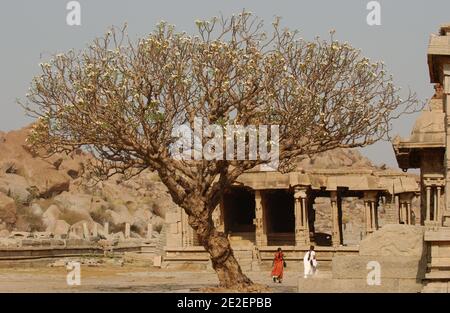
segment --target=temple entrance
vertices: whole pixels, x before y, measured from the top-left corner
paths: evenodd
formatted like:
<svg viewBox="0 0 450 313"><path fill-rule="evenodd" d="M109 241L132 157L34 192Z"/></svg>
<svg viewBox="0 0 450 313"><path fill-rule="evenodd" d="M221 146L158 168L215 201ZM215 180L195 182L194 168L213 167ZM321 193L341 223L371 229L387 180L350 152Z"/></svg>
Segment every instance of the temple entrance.
<svg viewBox="0 0 450 313"><path fill-rule="evenodd" d="M239 187L232 187L230 191L226 192L223 198L224 210L224 231L231 236L237 237L254 242L255 240L255 227L254 223L255 213L255 199L254 192L250 189Z"/></svg>
<svg viewBox="0 0 450 313"><path fill-rule="evenodd" d="M293 193L286 190L269 190L264 193L264 199L266 212L266 216L268 244L270 246L295 245L295 214L294 205L295 205Z"/></svg>

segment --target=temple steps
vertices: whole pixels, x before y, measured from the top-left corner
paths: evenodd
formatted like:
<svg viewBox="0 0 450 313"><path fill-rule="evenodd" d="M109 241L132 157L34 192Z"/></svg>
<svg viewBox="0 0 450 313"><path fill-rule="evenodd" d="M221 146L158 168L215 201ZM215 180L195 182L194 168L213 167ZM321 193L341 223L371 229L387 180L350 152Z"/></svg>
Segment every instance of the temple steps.
<svg viewBox="0 0 450 313"><path fill-rule="evenodd" d="M425 241L429 248L429 260L427 272L425 275L424 283L425 285L422 292L449 292L450 278L450 229L443 227L438 227L425 231Z"/></svg>
<svg viewBox="0 0 450 313"><path fill-rule="evenodd" d="M253 233L248 233L242 232L244 233L233 233L233 234L229 236L230 243L233 249L236 248L241 247L245 247L250 248L254 246L255 238L255 234Z"/></svg>
<svg viewBox="0 0 450 313"><path fill-rule="evenodd" d="M430 267L435 268L446 268L450 269L450 257L443 257L439 258L433 258L429 264Z"/></svg>
<svg viewBox="0 0 450 313"><path fill-rule="evenodd" d="M268 241L269 245L274 246L294 246L295 244L295 234L293 233L269 233L267 237L268 237Z"/></svg>
<svg viewBox="0 0 450 313"><path fill-rule="evenodd" d="M430 280L441 280L450 281L450 270L441 270L437 271L433 271L425 275L425 279Z"/></svg>
<svg viewBox="0 0 450 313"><path fill-rule="evenodd" d="M449 293L450 291L450 283L446 282L428 282L430 283L426 283L422 290L422 293Z"/></svg>

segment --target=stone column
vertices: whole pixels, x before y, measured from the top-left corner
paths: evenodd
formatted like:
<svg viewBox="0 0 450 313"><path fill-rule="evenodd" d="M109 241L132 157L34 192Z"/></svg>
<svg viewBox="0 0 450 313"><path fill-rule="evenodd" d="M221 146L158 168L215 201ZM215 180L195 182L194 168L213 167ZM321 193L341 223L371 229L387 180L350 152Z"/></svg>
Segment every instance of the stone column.
<svg viewBox="0 0 450 313"><path fill-rule="evenodd" d="M89 237L90 237L88 228L87 223L83 223L83 235L85 239L89 239Z"/></svg>
<svg viewBox="0 0 450 313"><path fill-rule="evenodd" d="M411 209L410 202L407 200L406 200L405 196L401 195L400 198L399 210L400 214L400 222L403 222L403 224L411 224Z"/></svg>
<svg viewBox="0 0 450 313"><path fill-rule="evenodd" d="M436 187L432 188L433 192L432 190L433 200L433 222L437 222L437 198Z"/></svg>
<svg viewBox="0 0 450 313"><path fill-rule="evenodd" d="M296 246L308 245L310 243L309 234L307 198L306 188L295 188L294 196L295 206L294 205L295 211L294 210L295 218L295 242Z"/></svg>
<svg viewBox="0 0 450 313"><path fill-rule="evenodd" d="M125 233L124 235L126 239L130 238L130 225L129 223L125 223Z"/></svg>
<svg viewBox="0 0 450 313"><path fill-rule="evenodd" d="M259 246L267 246L267 235L265 227L265 223L264 219L265 219L262 201L261 192L260 190L255 190L255 217L254 221L255 227L255 231L256 245Z"/></svg>
<svg viewBox="0 0 450 313"><path fill-rule="evenodd" d="M436 209L436 220L438 224L438 226L440 226L442 225L441 212L440 204L441 192L441 186L437 186L436 189L437 198L436 203L437 208Z"/></svg>
<svg viewBox="0 0 450 313"><path fill-rule="evenodd" d="M332 226L332 241L333 247L337 247L341 244L340 239L340 234L339 219L339 215L337 202L338 200L337 191L331 191L330 194L331 206Z"/></svg>
<svg viewBox="0 0 450 313"><path fill-rule="evenodd" d="M430 222L431 220L431 186L426 186L426 222Z"/></svg>
<svg viewBox="0 0 450 313"><path fill-rule="evenodd" d="M399 221L405 223L406 223L405 221L406 217L405 219L405 213L404 204L405 203L401 202L399 204Z"/></svg>
<svg viewBox="0 0 450 313"><path fill-rule="evenodd" d="M406 204L407 220L407 224L410 225L414 224L412 222L412 211L411 204L412 203L408 202Z"/></svg>
<svg viewBox="0 0 450 313"><path fill-rule="evenodd" d="M364 202L364 211L365 223L365 227L366 235L368 234L372 231L371 224L371 217L370 202L366 200Z"/></svg>
<svg viewBox="0 0 450 313"><path fill-rule="evenodd" d="M402 214L404 217L402 220L405 224L410 225L414 224L412 222L412 200L414 197L414 193L410 192L406 192L408 193L401 193L399 196L400 201L401 205Z"/></svg>
<svg viewBox="0 0 450 313"><path fill-rule="evenodd" d="M376 205L375 201L371 201L370 203L371 211L371 227L372 231L377 230L377 212L375 205Z"/></svg>

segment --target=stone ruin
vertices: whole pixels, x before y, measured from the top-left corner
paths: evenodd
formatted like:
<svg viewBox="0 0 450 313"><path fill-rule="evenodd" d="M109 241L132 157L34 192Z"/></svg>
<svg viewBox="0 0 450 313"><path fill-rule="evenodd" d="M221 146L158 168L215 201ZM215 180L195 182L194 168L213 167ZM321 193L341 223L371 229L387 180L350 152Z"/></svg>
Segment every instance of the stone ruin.
<svg viewBox="0 0 450 313"><path fill-rule="evenodd" d="M449 145L450 79L450 25L443 25L438 35L431 35L428 51L428 61L431 83L435 84L436 93L415 123L409 138L395 138L392 143L399 167L405 171L411 168L420 170L420 176L381 167L374 167L368 162L355 159L352 150L340 150L322 154L300 162L296 170L287 174L254 170L243 174L225 193L213 216L215 226L228 235L235 254L244 270L264 270L269 268L275 250L281 246L291 262L298 265L309 245L315 245L320 263L331 267L330 277L307 281L299 279L299 291L415 292L450 291L450 182L450 155L446 150ZM55 255L56 247L79 254L94 250L106 254L121 250L139 260L146 251L157 266L174 267L188 265L194 268L211 270L209 256L199 243L182 210L168 200L165 191L147 183L151 173L127 184L108 182L99 187L95 193L84 190L78 182L83 169L77 156L45 163L30 155L23 146L13 151L7 143L24 141L24 133L0 134L0 258L29 256L33 248L40 248L44 255ZM137 197L153 197L162 194L165 198L154 198L168 204L162 215L150 207L138 208L147 204L132 202ZM77 218L60 218L66 211L54 203L49 203L49 199L67 203L70 210L75 202L82 202L87 211L77 212ZM376 262L383 268L381 278L384 284L373 286L367 283L367 265ZM35 230L31 220L25 221L16 213L23 208L40 218L44 226ZM105 204L117 202L117 196L126 196L130 192L130 197L112 205L105 216L99 214ZM161 231L153 231L157 223ZM151 194L146 191L155 188ZM133 232L137 227L140 233ZM117 230L119 224L123 229Z"/></svg>

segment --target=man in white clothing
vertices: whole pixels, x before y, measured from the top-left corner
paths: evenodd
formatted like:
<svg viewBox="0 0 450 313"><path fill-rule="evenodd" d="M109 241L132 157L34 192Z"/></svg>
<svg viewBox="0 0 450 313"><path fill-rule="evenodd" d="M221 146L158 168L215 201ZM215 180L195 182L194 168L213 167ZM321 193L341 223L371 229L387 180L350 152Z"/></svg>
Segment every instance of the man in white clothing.
<svg viewBox="0 0 450 313"><path fill-rule="evenodd" d="M307 251L303 259L304 265L304 278L306 278L315 274L316 273L317 265L316 254L314 250L314 246L310 246L310 248L308 252Z"/></svg>

